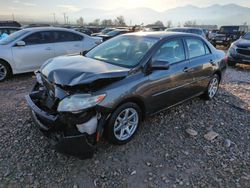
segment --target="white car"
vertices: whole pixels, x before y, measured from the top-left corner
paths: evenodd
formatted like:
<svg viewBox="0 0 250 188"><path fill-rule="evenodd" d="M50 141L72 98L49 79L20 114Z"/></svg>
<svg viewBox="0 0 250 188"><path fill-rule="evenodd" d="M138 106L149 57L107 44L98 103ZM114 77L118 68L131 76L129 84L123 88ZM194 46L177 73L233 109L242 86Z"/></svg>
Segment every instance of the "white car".
<svg viewBox="0 0 250 188"><path fill-rule="evenodd" d="M14 74L29 72L39 69L42 64L47 60L54 57L63 55L74 54L78 54L89 50L102 42L102 39L98 37L91 37L76 31L71 30L62 28L46 27L41 28L29 28L21 30L12 34L8 37L4 39L0 40L0 82L10 77Z"/></svg>

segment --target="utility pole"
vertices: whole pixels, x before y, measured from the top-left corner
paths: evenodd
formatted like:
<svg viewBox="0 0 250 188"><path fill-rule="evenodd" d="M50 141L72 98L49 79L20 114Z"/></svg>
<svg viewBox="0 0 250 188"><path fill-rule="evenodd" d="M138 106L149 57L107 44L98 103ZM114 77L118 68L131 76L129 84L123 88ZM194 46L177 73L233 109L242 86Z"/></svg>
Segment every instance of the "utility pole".
<svg viewBox="0 0 250 188"><path fill-rule="evenodd" d="M12 16L12 20L15 21L15 18L13 13Z"/></svg>
<svg viewBox="0 0 250 188"><path fill-rule="evenodd" d="M66 23L69 24L69 17L67 15L66 19Z"/></svg>
<svg viewBox="0 0 250 188"><path fill-rule="evenodd" d="M64 17L64 24L66 24L66 13L63 13Z"/></svg>
<svg viewBox="0 0 250 188"><path fill-rule="evenodd" d="M56 24L56 17L55 13L53 13L54 25Z"/></svg>

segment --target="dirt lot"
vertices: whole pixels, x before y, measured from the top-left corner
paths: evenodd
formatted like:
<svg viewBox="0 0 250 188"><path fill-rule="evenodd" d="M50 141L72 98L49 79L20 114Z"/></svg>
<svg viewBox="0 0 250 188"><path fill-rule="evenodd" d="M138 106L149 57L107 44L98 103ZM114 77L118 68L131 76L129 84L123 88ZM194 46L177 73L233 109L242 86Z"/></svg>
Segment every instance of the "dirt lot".
<svg viewBox="0 0 250 188"><path fill-rule="evenodd" d="M229 68L220 90L215 100L207 102L197 98L147 119L143 123L136 137L129 144L122 146L114 146L109 144L104 140L99 144L98 149L93 159L83 160L59 154L52 149L47 139L40 133L31 120L28 109L23 96L28 93L35 81L31 74L20 75L9 81L0 84L0 144L0 187L100 187L214 187L250 187L250 67L245 66L234 69ZM210 131L217 133L214 138L203 137ZM192 130L187 131L188 127Z"/></svg>

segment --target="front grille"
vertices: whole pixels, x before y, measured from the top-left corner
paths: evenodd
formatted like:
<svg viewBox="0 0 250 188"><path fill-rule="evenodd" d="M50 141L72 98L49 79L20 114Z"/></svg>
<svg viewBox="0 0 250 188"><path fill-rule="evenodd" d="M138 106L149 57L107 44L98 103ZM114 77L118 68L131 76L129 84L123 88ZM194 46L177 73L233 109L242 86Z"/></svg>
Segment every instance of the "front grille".
<svg viewBox="0 0 250 188"><path fill-rule="evenodd" d="M48 80L43 77L42 76L42 81L45 88L46 88L47 92L50 97L54 98L55 94L54 91L55 93L55 88L53 84L48 81Z"/></svg>
<svg viewBox="0 0 250 188"><path fill-rule="evenodd" d="M46 107L46 109L52 112L56 112L55 111L57 107L58 100L55 96L55 88L54 84L50 83L47 79L42 76L42 80L45 94L43 101L40 102L43 103L44 107Z"/></svg>
<svg viewBox="0 0 250 188"><path fill-rule="evenodd" d="M217 35L216 40L226 40L226 37L218 37Z"/></svg>
<svg viewBox="0 0 250 188"><path fill-rule="evenodd" d="M237 52L240 54L250 56L250 49L237 49Z"/></svg>

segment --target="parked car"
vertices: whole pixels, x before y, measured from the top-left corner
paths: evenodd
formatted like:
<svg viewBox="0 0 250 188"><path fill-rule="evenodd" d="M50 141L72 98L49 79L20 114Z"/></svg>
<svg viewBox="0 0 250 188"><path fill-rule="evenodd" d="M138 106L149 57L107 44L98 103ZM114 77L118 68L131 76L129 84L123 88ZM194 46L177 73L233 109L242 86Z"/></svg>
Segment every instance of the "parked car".
<svg viewBox="0 0 250 188"><path fill-rule="evenodd" d="M250 66L250 32L248 32L242 37L238 40L233 43L232 44L229 49L228 52L228 65L233 66L234 66L238 63L243 64L249 64Z"/></svg>
<svg viewBox="0 0 250 188"><path fill-rule="evenodd" d="M93 33L97 33L101 32L104 28L103 27L95 26L88 26L87 28Z"/></svg>
<svg viewBox="0 0 250 188"><path fill-rule="evenodd" d="M8 37L4 39L0 40L0 81L2 81L14 74L29 72L36 70L47 60L54 57L62 55L79 53L92 48L98 44L103 40L100 38L94 38L78 32L67 29L48 27L42 28L30 28L21 30L16 32L12 34Z"/></svg>
<svg viewBox="0 0 250 188"><path fill-rule="evenodd" d="M3 37L4 38L13 33L20 30L20 28L18 27L4 26L6 27L0 27L0 41Z"/></svg>
<svg viewBox="0 0 250 188"><path fill-rule="evenodd" d="M206 38L206 36L203 30L203 29L198 28L184 27L180 28L182 27L177 27L179 28L169 28L165 30L168 32L179 32L190 33L202 36L204 38Z"/></svg>
<svg viewBox="0 0 250 188"><path fill-rule="evenodd" d="M90 29L82 27L74 27L76 28L71 28L74 30L87 35L90 36L91 36L92 32Z"/></svg>
<svg viewBox="0 0 250 188"><path fill-rule="evenodd" d="M248 32L248 26L243 25L245 26L222 26L212 42L213 46L220 45L228 47L230 46L232 42L236 41L238 39L247 32Z"/></svg>
<svg viewBox="0 0 250 188"><path fill-rule="evenodd" d="M80 157L87 158L92 156L97 143L103 133L110 142L116 144L125 144L133 138L141 122L144 118L197 96L203 95L206 99L214 98L227 65L223 59L225 55L222 51L217 50L208 42L201 37L191 34L158 32L148 33L139 32L122 35L109 40L92 49L85 56L73 56L57 57L46 62L36 74L37 82L32 92L25 97L31 109L33 120L41 130L55 140L55 147L58 151Z"/></svg>
<svg viewBox="0 0 250 188"><path fill-rule="evenodd" d="M219 30L215 29L217 30L213 30L209 31L208 38L209 41L213 41L216 36L216 34L217 34Z"/></svg>
<svg viewBox="0 0 250 188"><path fill-rule="evenodd" d="M202 29L204 34L206 35L204 36L208 39L209 30L207 29Z"/></svg>
<svg viewBox="0 0 250 188"><path fill-rule="evenodd" d="M49 24L27 24L29 25L25 25L22 27L23 29L28 28L43 27L53 27Z"/></svg>
<svg viewBox="0 0 250 188"><path fill-rule="evenodd" d="M21 27L21 24L16 21L0 21L0 27L7 27L5 26L12 27Z"/></svg>
<svg viewBox="0 0 250 188"><path fill-rule="evenodd" d="M98 33L94 33L90 36L98 36L107 34L107 33L112 31L116 29L114 28L106 28L102 30L102 31Z"/></svg>
<svg viewBox="0 0 250 188"><path fill-rule="evenodd" d="M106 34L97 36L100 37L104 40L102 41L105 41L119 35L131 32L130 30L124 29L116 29L112 31L111 31Z"/></svg>

